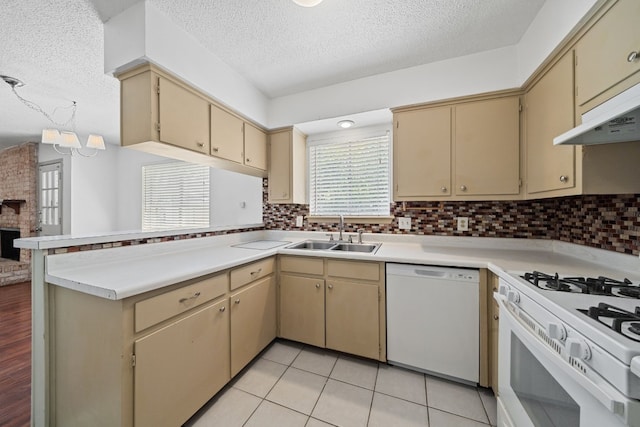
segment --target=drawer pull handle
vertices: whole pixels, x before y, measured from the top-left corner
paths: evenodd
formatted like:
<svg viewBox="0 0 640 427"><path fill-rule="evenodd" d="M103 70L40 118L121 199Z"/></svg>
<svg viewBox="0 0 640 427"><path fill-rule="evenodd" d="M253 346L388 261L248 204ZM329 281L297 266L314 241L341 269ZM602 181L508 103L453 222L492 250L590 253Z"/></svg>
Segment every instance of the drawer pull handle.
<svg viewBox="0 0 640 427"><path fill-rule="evenodd" d="M629 62L633 62L640 57L640 53L637 51L633 51L631 52L630 52L627 58L628 63Z"/></svg>
<svg viewBox="0 0 640 427"><path fill-rule="evenodd" d="M257 271L253 271L249 273L251 274L249 275L254 276L262 272L262 268L259 268Z"/></svg>
<svg viewBox="0 0 640 427"><path fill-rule="evenodd" d="M201 294L200 292L195 292L193 296L189 297L181 298L179 301L179 303L184 303L190 300L198 298Z"/></svg>
<svg viewBox="0 0 640 427"><path fill-rule="evenodd" d="M224 312L226 309L224 306L219 309L220 312Z"/></svg>
<svg viewBox="0 0 640 427"><path fill-rule="evenodd" d="M236 299L235 302L235 304L240 304L240 299Z"/></svg>

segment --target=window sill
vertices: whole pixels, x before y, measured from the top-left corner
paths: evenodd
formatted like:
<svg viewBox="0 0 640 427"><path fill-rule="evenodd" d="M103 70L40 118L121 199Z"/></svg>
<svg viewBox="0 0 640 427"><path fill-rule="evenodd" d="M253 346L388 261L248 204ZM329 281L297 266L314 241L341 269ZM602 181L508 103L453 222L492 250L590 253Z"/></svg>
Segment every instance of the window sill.
<svg viewBox="0 0 640 427"><path fill-rule="evenodd" d="M390 224L394 220L395 216L344 216L344 222L348 224ZM313 223L335 223L339 221L339 216L308 216L307 218L308 222Z"/></svg>

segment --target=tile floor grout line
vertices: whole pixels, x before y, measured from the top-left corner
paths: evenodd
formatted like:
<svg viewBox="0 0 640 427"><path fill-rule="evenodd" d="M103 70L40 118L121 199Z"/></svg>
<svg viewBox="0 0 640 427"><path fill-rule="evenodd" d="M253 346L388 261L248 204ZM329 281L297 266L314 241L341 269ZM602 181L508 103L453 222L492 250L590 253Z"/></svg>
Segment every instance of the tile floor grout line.
<svg viewBox="0 0 640 427"><path fill-rule="evenodd" d="M380 370L380 362L378 362L376 370L376 377L374 381L374 388L373 388L371 400L369 408L369 413L368 413L366 426L368 426L370 422L371 418L371 414L373 407L373 402L375 398L375 397L377 382Z"/></svg>
<svg viewBox="0 0 640 427"><path fill-rule="evenodd" d="M425 399L427 410L427 426L430 426L431 421L430 418L429 403L429 399L427 375L423 373L424 386L425 390Z"/></svg>

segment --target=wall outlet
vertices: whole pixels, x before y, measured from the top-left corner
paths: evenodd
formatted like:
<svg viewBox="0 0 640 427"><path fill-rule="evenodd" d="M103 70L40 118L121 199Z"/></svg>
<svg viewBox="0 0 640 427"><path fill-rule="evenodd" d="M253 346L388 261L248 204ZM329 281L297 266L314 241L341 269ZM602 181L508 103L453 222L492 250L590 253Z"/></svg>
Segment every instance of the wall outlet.
<svg viewBox="0 0 640 427"><path fill-rule="evenodd" d="M303 221L304 217L300 215L299 214L296 218L296 227L302 227L303 225Z"/></svg>
<svg viewBox="0 0 640 427"><path fill-rule="evenodd" d="M408 230L412 229L411 228L411 218L409 217L401 217L399 218L398 219L398 225L399 229Z"/></svg>
<svg viewBox="0 0 640 427"><path fill-rule="evenodd" d="M457 220L457 231L468 231L469 227L468 217L458 217Z"/></svg>

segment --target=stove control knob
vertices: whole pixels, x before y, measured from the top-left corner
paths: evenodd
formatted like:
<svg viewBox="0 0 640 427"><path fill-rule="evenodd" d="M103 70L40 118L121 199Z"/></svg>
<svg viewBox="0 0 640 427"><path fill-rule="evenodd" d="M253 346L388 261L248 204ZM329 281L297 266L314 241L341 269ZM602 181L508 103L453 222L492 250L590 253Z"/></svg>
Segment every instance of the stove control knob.
<svg viewBox="0 0 640 427"><path fill-rule="evenodd" d="M509 289L509 287L508 286L504 284L500 284L498 289L498 293L501 295L506 296Z"/></svg>
<svg viewBox="0 0 640 427"><path fill-rule="evenodd" d="M566 342L566 346L568 350L569 355L574 358L578 358L584 360L589 360L591 357L591 350L588 344L584 341L578 338L568 338Z"/></svg>
<svg viewBox="0 0 640 427"><path fill-rule="evenodd" d="M566 339L567 335L566 330L562 324L549 322L546 329L547 331L547 335L552 339L563 341Z"/></svg>
<svg viewBox="0 0 640 427"><path fill-rule="evenodd" d="M514 303L514 304L518 304L520 301L520 295L517 291L513 290L509 290L507 293L507 297L508 301Z"/></svg>

